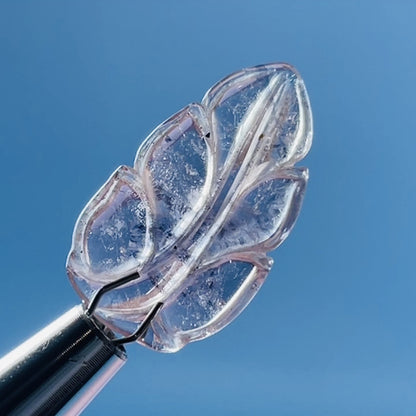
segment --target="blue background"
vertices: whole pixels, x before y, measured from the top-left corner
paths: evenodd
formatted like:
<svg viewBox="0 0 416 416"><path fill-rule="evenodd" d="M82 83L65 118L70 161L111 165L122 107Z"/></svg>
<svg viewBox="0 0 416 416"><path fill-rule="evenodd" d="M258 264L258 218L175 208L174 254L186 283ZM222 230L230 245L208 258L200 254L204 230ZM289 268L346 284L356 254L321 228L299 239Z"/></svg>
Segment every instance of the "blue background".
<svg viewBox="0 0 416 416"><path fill-rule="evenodd" d="M305 79L314 111L315 133L313 149L303 164L310 168L311 177L302 213L290 238L274 254L275 266L262 290L243 314L221 333L168 356L134 345L129 347L129 362L91 405L84 415L136 414L227 415L416 415L415 242L415 138L416 2L408 1L179 1L175 2L103 1L4 1L0 2L0 138L1 230L0 355L79 301L66 279L64 267L74 223L85 203L119 164L131 165L138 145L155 126L191 101L198 101L213 83L239 68L275 61L294 63Z"/></svg>

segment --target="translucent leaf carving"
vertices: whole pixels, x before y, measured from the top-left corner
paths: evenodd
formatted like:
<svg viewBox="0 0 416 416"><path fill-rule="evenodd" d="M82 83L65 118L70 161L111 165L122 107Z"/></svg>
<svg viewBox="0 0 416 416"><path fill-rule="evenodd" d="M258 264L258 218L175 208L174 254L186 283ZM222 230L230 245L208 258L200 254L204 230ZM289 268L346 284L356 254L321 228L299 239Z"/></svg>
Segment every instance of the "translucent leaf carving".
<svg viewBox="0 0 416 416"><path fill-rule="evenodd" d="M156 302L163 302L163 306L140 343L160 351L171 352L179 349L191 341L203 338L220 330L239 314L259 289L273 263L266 253L274 249L287 237L295 222L300 209L308 177L307 169L293 166L309 151L312 138L312 120L309 102L303 82L293 68L286 64L270 64L243 70L230 75L209 90L200 104L191 104L157 127L139 148L133 168L120 167L87 205L77 222L67 267L72 284L86 303L102 285L135 274L134 279L106 294L101 300L95 316L118 333L128 334L140 323Z"/></svg>

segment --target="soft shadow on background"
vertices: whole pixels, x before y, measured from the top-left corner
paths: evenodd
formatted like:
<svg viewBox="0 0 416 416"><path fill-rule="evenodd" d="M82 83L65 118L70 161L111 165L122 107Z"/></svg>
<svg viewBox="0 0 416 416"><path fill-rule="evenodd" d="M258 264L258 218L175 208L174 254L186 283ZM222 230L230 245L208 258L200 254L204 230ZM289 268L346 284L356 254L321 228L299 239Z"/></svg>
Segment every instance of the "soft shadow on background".
<svg viewBox="0 0 416 416"><path fill-rule="evenodd" d="M414 243L416 124L415 110L416 4L410 1L205 1L149 2L129 1L44 1L0 3L0 142L1 228L0 355L79 301L65 277L65 259L70 246L72 227L83 206L119 164L131 165L139 144L155 126L190 102L200 100L207 89L224 76L243 67L283 60L296 66L305 80L314 112L315 136L312 151L302 163L310 168L311 177L303 210L291 236L273 255L276 265L256 299L234 323L212 338L190 345L175 355L162 355L133 344L127 365L90 406L84 415L136 414L149 415L239 415L272 414L289 416L416 415L416 359Z"/></svg>

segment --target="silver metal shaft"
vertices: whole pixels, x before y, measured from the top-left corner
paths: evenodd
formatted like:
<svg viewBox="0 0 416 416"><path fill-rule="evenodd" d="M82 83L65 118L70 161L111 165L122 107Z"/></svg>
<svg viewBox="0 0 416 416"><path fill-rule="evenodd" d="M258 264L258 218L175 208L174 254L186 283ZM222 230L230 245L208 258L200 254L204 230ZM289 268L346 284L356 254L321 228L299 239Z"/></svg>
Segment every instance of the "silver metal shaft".
<svg viewBox="0 0 416 416"><path fill-rule="evenodd" d="M78 415L122 366L127 358L124 347L113 344L84 312L81 306L73 308L15 349L0 360L0 415L45 416L60 414L71 415Z"/></svg>

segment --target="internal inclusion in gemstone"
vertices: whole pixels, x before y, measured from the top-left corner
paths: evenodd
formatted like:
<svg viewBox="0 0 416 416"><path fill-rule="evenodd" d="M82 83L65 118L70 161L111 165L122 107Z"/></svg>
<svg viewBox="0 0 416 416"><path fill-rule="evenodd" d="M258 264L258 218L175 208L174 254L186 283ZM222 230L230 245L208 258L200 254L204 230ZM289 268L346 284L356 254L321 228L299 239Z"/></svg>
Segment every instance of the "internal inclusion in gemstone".
<svg viewBox="0 0 416 416"><path fill-rule="evenodd" d="M140 343L158 351L175 352L191 341L202 339L220 330L240 313L260 288L273 263L266 253L277 247L289 234L299 213L308 177L307 169L293 166L307 154L312 142L312 118L309 102L303 81L292 67L286 64L269 64L236 72L219 82L208 91L200 104L189 105L156 128L139 148L133 168L121 166L85 207L76 224L67 269L71 282L83 300L88 303L96 290L104 285L126 276L138 273L136 279L107 293L101 300L95 313L98 319L118 333L127 335L133 331L157 302L163 302L163 306Z"/></svg>

